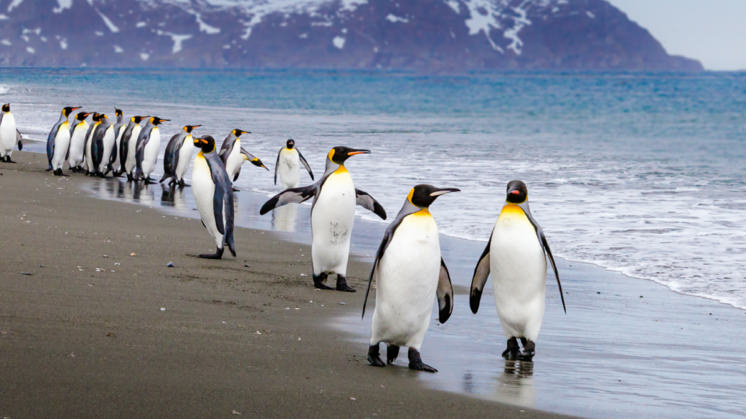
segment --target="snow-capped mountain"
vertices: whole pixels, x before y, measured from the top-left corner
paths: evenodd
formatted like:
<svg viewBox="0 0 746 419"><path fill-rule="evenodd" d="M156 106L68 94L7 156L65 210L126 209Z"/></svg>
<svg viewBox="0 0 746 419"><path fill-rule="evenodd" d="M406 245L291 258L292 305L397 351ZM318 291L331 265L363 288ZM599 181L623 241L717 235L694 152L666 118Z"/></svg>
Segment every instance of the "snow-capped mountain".
<svg viewBox="0 0 746 419"><path fill-rule="evenodd" d="M648 32L604 0L201 0L0 0L0 65L27 66L182 67L357 68L410 69L426 72L450 72L497 69L579 69L672 70L695 71L703 69L698 61L669 55Z"/></svg>

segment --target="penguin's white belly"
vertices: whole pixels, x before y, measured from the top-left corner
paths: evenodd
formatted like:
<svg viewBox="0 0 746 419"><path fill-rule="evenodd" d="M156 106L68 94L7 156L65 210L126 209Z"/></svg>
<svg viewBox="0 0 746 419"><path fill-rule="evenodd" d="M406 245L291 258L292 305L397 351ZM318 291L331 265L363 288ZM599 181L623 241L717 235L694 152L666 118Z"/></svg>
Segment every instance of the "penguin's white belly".
<svg viewBox="0 0 746 419"><path fill-rule="evenodd" d="M142 165L143 174L147 179L154 170L159 150L160 150L160 136L158 128L153 128L150 135L150 138L144 149Z"/></svg>
<svg viewBox="0 0 746 419"><path fill-rule="evenodd" d="M102 159L99 165L99 171L102 173L106 173L108 169L109 162L113 149L116 139L114 134L114 130L113 126L109 126L106 130L102 141L103 147Z"/></svg>
<svg viewBox="0 0 746 419"><path fill-rule="evenodd" d="M84 156L85 135L89 125L86 123L81 125L80 124L76 126L71 137L70 145L69 167L77 167L83 162Z"/></svg>
<svg viewBox="0 0 746 419"><path fill-rule="evenodd" d="M184 139L178 152L179 157L177 165L175 171L176 180L179 181L183 180L183 178L188 168L194 149L193 143L193 139L191 135L187 135Z"/></svg>
<svg viewBox="0 0 746 419"><path fill-rule="evenodd" d="M299 183L299 157L297 152L293 150L294 151L282 150L278 164L278 173L281 183L284 188L290 188L297 187Z"/></svg>
<svg viewBox="0 0 746 419"><path fill-rule="evenodd" d="M419 350L430 322L435 299L441 260L437 225L430 215L408 215L398 227L377 267L376 286L376 304L373 321L371 344L385 342L395 345L412 347Z"/></svg>
<svg viewBox="0 0 746 419"><path fill-rule="evenodd" d="M311 217L312 225L312 255L314 274L318 275L324 272L346 275L346 270L349 252L350 240L354 219L356 200L354 185L348 172L344 170L333 173L324 183L318 199L313 208Z"/></svg>
<svg viewBox="0 0 746 419"><path fill-rule="evenodd" d="M13 147L16 143L16 125L15 120L13 115L7 112L2 119L2 123L0 126L0 142L4 155L10 155L12 151Z"/></svg>
<svg viewBox="0 0 746 419"><path fill-rule="evenodd" d="M130 136L127 149L128 149L127 155L125 163L125 169L127 173L131 175L136 165L136 158L137 140L139 136L140 132L142 128L140 125L136 125L133 129Z"/></svg>
<svg viewBox="0 0 746 419"><path fill-rule="evenodd" d="M496 307L506 337L526 337L534 342L538 336L545 308L545 295L546 259L533 226L523 212L503 210L496 223L490 248L490 264Z"/></svg>
<svg viewBox="0 0 746 419"><path fill-rule="evenodd" d="M206 160L203 156L198 155L194 160L192 175L192 189L195 201L202 220L209 234L213 237L218 248L222 247L223 239L223 235L219 233L215 220L213 202L215 190L215 185L212 179L210 169Z"/></svg>
<svg viewBox="0 0 746 419"><path fill-rule="evenodd" d="M70 144L70 137L69 124L65 121L59 128L54 140L55 147L52 159L52 166L54 170L61 169L67 156Z"/></svg>
<svg viewBox="0 0 746 419"><path fill-rule="evenodd" d="M244 159L240 152L240 144L235 144L230 152L226 161L226 170L232 182L236 176L239 172Z"/></svg>

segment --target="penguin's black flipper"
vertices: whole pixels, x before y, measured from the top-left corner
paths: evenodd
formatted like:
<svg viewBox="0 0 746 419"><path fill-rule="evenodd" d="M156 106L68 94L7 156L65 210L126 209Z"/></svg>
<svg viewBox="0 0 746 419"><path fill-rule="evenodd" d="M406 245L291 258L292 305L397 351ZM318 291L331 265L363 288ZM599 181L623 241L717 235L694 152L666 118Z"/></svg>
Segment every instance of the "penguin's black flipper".
<svg viewBox="0 0 746 419"><path fill-rule="evenodd" d="M476 314L478 310L483 289L490 272L490 249L493 233L494 235L494 229L474 270L470 291L470 307L472 312Z"/></svg>
<svg viewBox="0 0 746 419"><path fill-rule="evenodd" d="M54 154L55 144L55 139L57 132L59 129L59 123L50 131L47 141L47 146L46 148L49 166L50 171L52 168L52 159Z"/></svg>
<svg viewBox="0 0 746 419"><path fill-rule="evenodd" d="M234 141L230 140L231 136L230 133L224 140L218 153L218 155L223 162L225 163L227 160L227 158L232 147Z"/></svg>
<svg viewBox="0 0 746 419"><path fill-rule="evenodd" d="M22 140L22 136L19 130L16 130L16 140L18 149L20 152L23 148Z"/></svg>
<svg viewBox="0 0 746 419"><path fill-rule="evenodd" d="M384 209L372 196L365 192L359 189L355 189L356 195L356 201L357 205L361 206L378 215L381 219L385 220L387 217L386 213Z"/></svg>
<svg viewBox="0 0 746 419"><path fill-rule="evenodd" d="M542 246L551 264L557 281L558 286L564 311L566 315L566 307L564 299L564 296L557 268L547 240L545 234L540 229L539 233L541 241Z"/></svg>
<svg viewBox="0 0 746 419"><path fill-rule="evenodd" d="M260 208L260 215L263 215L276 208L291 203L301 203L315 196L317 192L317 184L313 184L307 186L287 189L281 192L270 199Z"/></svg>
<svg viewBox="0 0 746 419"><path fill-rule="evenodd" d="M440 323L445 323L451 315L453 310L453 299L454 293L448 270L442 258L441 261L438 284L436 293L439 307L439 319Z"/></svg>
<svg viewBox="0 0 746 419"><path fill-rule="evenodd" d="M314 180L314 176L310 166L309 164L301 153L300 150L296 148L297 153L298 151L300 161L303 165L309 174L312 180ZM278 154L278 158L279 160L279 156Z"/></svg>
<svg viewBox="0 0 746 419"><path fill-rule="evenodd" d="M241 146L240 153L245 156L247 160L251 162L254 165L258 167L265 168L268 172L269 170L263 163L260 159L247 151L242 147Z"/></svg>

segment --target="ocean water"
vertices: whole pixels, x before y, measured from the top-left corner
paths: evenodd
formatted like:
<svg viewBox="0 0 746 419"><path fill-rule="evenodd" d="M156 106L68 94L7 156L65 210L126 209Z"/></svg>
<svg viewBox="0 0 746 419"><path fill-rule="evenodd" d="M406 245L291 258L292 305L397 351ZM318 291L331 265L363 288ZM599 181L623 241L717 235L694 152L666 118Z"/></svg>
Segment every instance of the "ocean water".
<svg viewBox="0 0 746 419"><path fill-rule="evenodd" d="M391 214L395 214L412 185L422 183L462 188L462 193L439 200L433 208L443 234L485 242L504 200L506 182L520 178L528 184L532 211L547 233L555 255L654 281L680 292L712 299L746 309L746 134L746 73L663 74L511 73L432 77L406 73L303 71L261 71L0 69L0 101L11 102L20 127L27 136L44 139L63 105L83 105L87 109L112 113L115 103L127 114L153 114L173 120L162 127L162 144L184 124L205 124L198 134L211 134L221 141L232 127L253 132L244 137L245 146L273 169L275 156L286 138L293 138L318 175L322 172L325 153L335 144L372 149L372 155L352 158L348 165L358 186L375 196ZM271 175L247 165L237 186L266 194L276 192ZM375 221L373 214L361 215Z"/></svg>

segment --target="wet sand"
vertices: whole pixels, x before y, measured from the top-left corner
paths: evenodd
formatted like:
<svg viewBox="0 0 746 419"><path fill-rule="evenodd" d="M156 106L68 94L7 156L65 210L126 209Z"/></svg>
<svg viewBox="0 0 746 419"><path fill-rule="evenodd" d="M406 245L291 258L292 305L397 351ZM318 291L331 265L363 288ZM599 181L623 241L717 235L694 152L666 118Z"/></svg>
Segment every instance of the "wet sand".
<svg viewBox="0 0 746 419"><path fill-rule="evenodd" d="M192 255L213 250L211 241L197 220L169 215L137 205L95 199L80 189L84 176L57 178L43 171L46 161L44 155L15 152L16 165L0 163L0 219L3 242L0 263L0 417L224 417L247 416L361 417L384 416L501 416L542 417L550 414L426 388L415 373L403 367L378 369L367 367L364 347L333 327L334 320L359 311L364 293L347 294L312 290L308 276L310 252L307 246L281 240L272 233L241 228L236 233L238 257L215 261L200 260ZM351 284L361 290L370 266L353 260L348 274Z"/></svg>

